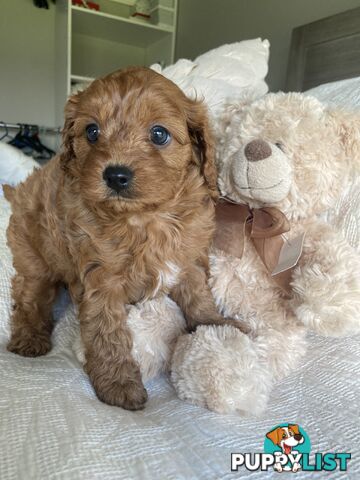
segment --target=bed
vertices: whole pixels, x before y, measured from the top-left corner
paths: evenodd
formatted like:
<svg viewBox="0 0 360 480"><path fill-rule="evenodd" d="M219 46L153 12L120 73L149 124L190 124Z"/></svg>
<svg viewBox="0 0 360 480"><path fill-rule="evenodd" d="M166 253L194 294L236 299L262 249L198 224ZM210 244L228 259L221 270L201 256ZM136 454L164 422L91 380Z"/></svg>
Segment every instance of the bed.
<svg viewBox="0 0 360 480"><path fill-rule="evenodd" d="M242 478L279 478L276 472L247 472L243 469L236 473L231 472L229 455L233 452L263 452L264 434L274 426L283 422L299 423L310 436L313 452L349 452L353 454L348 472L334 471L332 478L360 478L360 463L357 457L360 447L359 401L360 397L360 338L329 339L309 334L309 350L301 368L278 385L266 412L260 418L244 418L233 415L222 416L184 402L178 399L167 377L163 375L147 383L150 398L145 411L129 412L102 404L96 398L89 381L76 358L72 347L78 332L76 313L64 291L54 309L56 323L53 349L47 356L30 360L9 354L5 348L9 333L11 261L5 240L5 232L10 210L5 200L0 198L0 450L0 480L34 479L38 480L117 479L212 480ZM329 212L328 221L339 225L349 242L356 248L360 249L360 183L356 178L333 212ZM308 92L322 100L360 108L360 77L318 87ZM296 474L296 479L319 478L323 474L301 472ZM308 83L306 72L296 90L301 90L317 83ZM296 68L298 77L306 62L302 61ZM360 61L358 67L353 76L360 75ZM335 78L322 78L322 83ZM321 22L316 23L322 29Z"/></svg>
<svg viewBox="0 0 360 480"><path fill-rule="evenodd" d="M333 82L358 76L360 72L360 7L295 28L293 31L287 72L286 91L304 91L325 83Z"/></svg>

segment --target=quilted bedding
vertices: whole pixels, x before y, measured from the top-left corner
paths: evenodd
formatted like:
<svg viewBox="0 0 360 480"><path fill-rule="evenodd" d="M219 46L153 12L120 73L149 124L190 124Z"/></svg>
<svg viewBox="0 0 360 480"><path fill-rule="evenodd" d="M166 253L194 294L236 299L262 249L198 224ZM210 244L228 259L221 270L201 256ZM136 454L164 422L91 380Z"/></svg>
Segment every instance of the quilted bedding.
<svg viewBox="0 0 360 480"><path fill-rule="evenodd" d="M267 410L261 418L243 418L234 415L222 416L178 400L167 377L163 376L148 383L149 401L144 412L130 412L102 404L97 400L89 382L71 349L78 331L76 315L64 292L55 307L56 324L53 349L47 356L33 359L24 358L8 353L5 347L9 334L11 259L5 243L5 231L10 211L4 199L0 198L0 461L0 480L105 479L211 480L241 478L278 478L279 473L249 472L241 468L238 473L231 472L230 452L263 452L264 435L273 427L282 422L292 422L300 424L310 437L313 452L352 452L348 472L335 471L330 478L360 478L360 426L359 417L360 381L360 338L328 339L310 334L308 353L298 371L277 385ZM357 180L344 195L337 208L329 217L329 221L339 224L351 245L360 248L360 184ZM325 474L301 472L296 474L296 479L323 478Z"/></svg>

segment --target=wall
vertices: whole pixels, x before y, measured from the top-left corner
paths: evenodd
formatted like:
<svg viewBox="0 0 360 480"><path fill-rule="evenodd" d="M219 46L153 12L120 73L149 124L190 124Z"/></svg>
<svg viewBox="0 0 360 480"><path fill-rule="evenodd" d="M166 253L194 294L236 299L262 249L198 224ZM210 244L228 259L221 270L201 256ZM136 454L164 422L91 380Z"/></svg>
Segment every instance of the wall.
<svg viewBox="0 0 360 480"><path fill-rule="evenodd" d="M50 0L50 10L34 8L32 0L16 0L6 1L2 0L0 10L0 120L12 123L22 122L33 123L48 126L54 126L54 42L55 8Z"/></svg>
<svg viewBox="0 0 360 480"><path fill-rule="evenodd" d="M178 26L176 58L194 58L201 53L224 43L230 43L244 39L257 37L268 38L271 44L270 55L269 73L267 79L270 89L274 91L284 88L292 28L353 8L360 7L360 0L179 0Z"/></svg>

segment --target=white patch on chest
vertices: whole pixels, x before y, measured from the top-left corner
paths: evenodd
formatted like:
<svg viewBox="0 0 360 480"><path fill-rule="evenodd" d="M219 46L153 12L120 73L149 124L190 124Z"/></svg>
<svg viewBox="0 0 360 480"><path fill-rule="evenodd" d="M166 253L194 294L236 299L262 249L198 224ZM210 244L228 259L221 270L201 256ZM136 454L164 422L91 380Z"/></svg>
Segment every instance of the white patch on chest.
<svg viewBox="0 0 360 480"><path fill-rule="evenodd" d="M178 281L179 274L181 270L179 266L178 266L172 262L165 262L166 268L158 272L158 281L155 289L152 296L156 296L161 290L166 290L170 289L176 285Z"/></svg>

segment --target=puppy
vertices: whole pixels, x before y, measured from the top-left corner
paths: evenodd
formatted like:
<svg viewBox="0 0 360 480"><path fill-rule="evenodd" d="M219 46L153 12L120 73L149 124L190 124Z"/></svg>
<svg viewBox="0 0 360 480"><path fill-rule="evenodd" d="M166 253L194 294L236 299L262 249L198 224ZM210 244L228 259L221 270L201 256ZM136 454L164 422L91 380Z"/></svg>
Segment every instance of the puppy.
<svg viewBox="0 0 360 480"><path fill-rule="evenodd" d="M283 454L289 455L290 454L295 455L300 452L292 449L300 444L304 443L304 439L303 435L299 432L299 425L293 424L286 427L279 427L267 433L266 437L270 439L273 443L281 448ZM300 463L296 462L291 466L287 465L283 467L280 462L275 462L274 469L279 472L286 471L290 471L297 472L301 467Z"/></svg>
<svg viewBox="0 0 360 480"><path fill-rule="evenodd" d="M136 410L143 407L147 398L138 367L131 355L132 339L126 320L125 305L149 299L160 293L168 293L183 310L190 331L203 324L239 324L230 319L226 320L218 313L207 282L209 244L214 230L214 202L217 197L217 174L214 162L214 149L205 109L201 103L189 100L175 84L149 69L136 67L116 72L93 82L86 90L71 97L66 104L62 152L42 169L35 172L14 190L5 187L5 195L12 205L12 214L7 233L16 273L12 281L13 308L9 351L31 357L45 354L50 350L52 325L51 310L58 286L62 283L67 284L74 300L78 304L81 334L85 349L85 367L99 399L108 404Z"/></svg>

